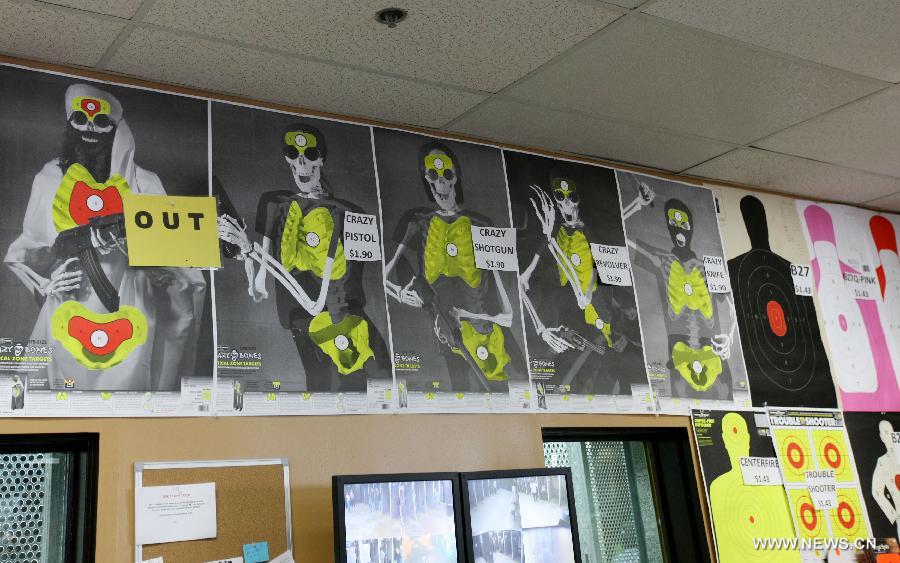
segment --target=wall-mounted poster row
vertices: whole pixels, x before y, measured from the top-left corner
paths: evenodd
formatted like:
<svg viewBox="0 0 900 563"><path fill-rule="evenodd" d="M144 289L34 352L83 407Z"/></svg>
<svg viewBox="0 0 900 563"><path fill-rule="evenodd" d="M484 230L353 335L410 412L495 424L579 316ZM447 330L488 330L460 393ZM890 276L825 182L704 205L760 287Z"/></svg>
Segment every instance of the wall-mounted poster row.
<svg viewBox="0 0 900 563"><path fill-rule="evenodd" d="M3 209L0 242L6 267L0 270L0 416L152 416L334 414L393 412L688 412L688 408L739 408L752 405L836 407L833 379L839 383L844 409L894 409L900 401L895 371L900 279L895 233L900 219L831 206L793 202L731 190L711 190L649 176L463 142L5 66L0 69ZM123 211L142 194L216 196L223 267L217 270L130 265ZM869 238L866 248L843 248L861 233Z"/></svg>

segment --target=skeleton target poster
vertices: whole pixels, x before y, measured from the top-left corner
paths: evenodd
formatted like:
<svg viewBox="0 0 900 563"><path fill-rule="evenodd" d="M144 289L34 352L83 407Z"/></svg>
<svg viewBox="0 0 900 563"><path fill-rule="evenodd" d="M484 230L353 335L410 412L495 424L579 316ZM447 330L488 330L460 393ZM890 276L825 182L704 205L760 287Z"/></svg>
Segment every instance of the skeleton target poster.
<svg viewBox="0 0 900 563"><path fill-rule="evenodd" d="M812 275L808 251L803 241L802 227L792 199L735 189L715 190L728 260L728 265L746 367L754 406L768 406L837 408L837 400L828 357L822 340L812 289Z"/></svg>
<svg viewBox="0 0 900 563"><path fill-rule="evenodd" d="M831 353L833 375L841 395L841 406L846 411L900 411L900 387L898 383L898 369L893 358L898 345L896 315L897 274L896 241L892 222L885 217L860 209L847 206L799 201L795 204L804 226L804 235L810 254L814 285L820 310L824 336Z"/></svg>
<svg viewBox="0 0 900 563"><path fill-rule="evenodd" d="M491 147L436 139L404 132L375 128L374 141L384 223L385 289L388 299L398 393L401 408L430 411L503 410L529 408L529 388L517 278L515 271L477 268L475 236L485 229L512 227L501 152ZM504 262L501 267L515 267L515 254L506 254L496 262Z"/></svg>
<svg viewBox="0 0 900 563"><path fill-rule="evenodd" d="M648 176L617 171L625 228L634 275L648 375L663 412L684 413L691 407L749 406L750 399L735 314L716 214L714 199L709 190Z"/></svg>
<svg viewBox="0 0 900 563"><path fill-rule="evenodd" d="M708 410L692 409L692 420L712 521L715 545L720 563L768 562L799 563L802 559L796 550L761 550L754 547L753 540L757 538L792 538L795 533L788 500L782 482L765 410Z"/></svg>
<svg viewBox="0 0 900 563"><path fill-rule="evenodd" d="M11 413L47 416L122 416L208 414L213 382L210 282L208 272L183 268L130 267L124 231L123 199L145 195L208 195L207 134L207 101L10 67L1 67L0 89L6 102L1 110L4 176L0 182L5 199L3 228L0 235L5 267L0 273L5 308L0 316L0 341L4 351L0 374L12 394Z"/></svg>
<svg viewBox="0 0 900 563"><path fill-rule="evenodd" d="M379 236L380 216L370 132L368 127L225 104L212 104L212 164L214 188L220 203L219 231L229 259L216 278L218 345L218 412L235 414L347 413L366 412L390 407L392 380Z"/></svg>
<svg viewBox="0 0 900 563"><path fill-rule="evenodd" d="M531 379L537 391L536 408L554 411L613 411L652 412L654 407L645 370L637 306L632 285L614 170L515 152L503 151L514 221L519 237L520 296L523 306ZM602 279L594 260L592 247L605 255L600 262L620 271L617 280Z"/></svg>

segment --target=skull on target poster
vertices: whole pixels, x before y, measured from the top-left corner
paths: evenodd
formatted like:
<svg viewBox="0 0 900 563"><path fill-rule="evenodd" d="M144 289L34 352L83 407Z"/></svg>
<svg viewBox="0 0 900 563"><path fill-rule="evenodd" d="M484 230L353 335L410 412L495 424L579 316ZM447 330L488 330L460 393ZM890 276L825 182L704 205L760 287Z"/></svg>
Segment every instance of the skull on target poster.
<svg viewBox="0 0 900 563"><path fill-rule="evenodd" d="M217 412L234 415L263 414L323 414L375 412L389 408L393 401L389 334L383 286L379 206L370 131L369 127L221 103L211 104L213 188L220 202L219 229L227 261L216 277L218 385Z"/></svg>
<svg viewBox="0 0 900 563"><path fill-rule="evenodd" d="M813 275L806 246L803 241L802 226L792 199L730 188L714 189L728 260L728 265L746 367L754 406L837 408L837 400L828 355L822 340L813 294Z"/></svg>
<svg viewBox="0 0 900 563"><path fill-rule="evenodd" d="M797 563L801 561L799 552L788 550L758 550L753 543L754 538L791 538L795 536L794 526L771 437L765 409L743 410L710 410L692 409L692 421L712 522L715 545L720 563L768 562Z"/></svg>
<svg viewBox="0 0 900 563"><path fill-rule="evenodd" d="M739 332L713 195L708 189L635 173L616 171L640 317L647 372L661 411L671 413L687 413L690 408L726 408L730 406L750 406L750 398Z"/></svg>
<svg viewBox="0 0 900 563"><path fill-rule="evenodd" d="M900 265L897 254L897 232L900 222L895 216L847 206L797 201L796 206L804 228L803 233L810 254L813 279L825 341L831 353L831 370L841 396L841 405L844 411L900 411L900 286Z"/></svg>
<svg viewBox="0 0 900 563"><path fill-rule="evenodd" d="M614 171L610 169L504 150L507 177L514 221L517 230L521 295L531 378L538 392L536 408L554 411L648 412L655 408L646 375L638 314L623 227Z"/></svg>
<svg viewBox="0 0 900 563"><path fill-rule="evenodd" d="M134 416L204 414L210 412L213 378L210 273L190 268L130 267L124 229L123 200L145 194L203 196L209 195L207 101L7 66L0 68L0 91L4 100L0 115L4 172L0 185L4 198L0 246L5 267L0 270L3 304L0 314L0 413L46 416Z"/></svg>
<svg viewBox="0 0 900 563"><path fill-rule="evenodd" d="M771 435L791 510L797 537L809 540L827 538L851 540L871 538L868 514L861 493L859 476L854 461L854 452L847 434L842 412L837 410L783 409L767 409Z"/></svg>
<svg viewBox="0 0 900 563"><path fill-rule="evenodd" d="M521 410L530 408L530 394L517 275L517 261L501 150L492 147L444 140L399 131L374 128L374 143L384 225L385 287L389 309L399 407L411 411L486 411Z"/></svg>

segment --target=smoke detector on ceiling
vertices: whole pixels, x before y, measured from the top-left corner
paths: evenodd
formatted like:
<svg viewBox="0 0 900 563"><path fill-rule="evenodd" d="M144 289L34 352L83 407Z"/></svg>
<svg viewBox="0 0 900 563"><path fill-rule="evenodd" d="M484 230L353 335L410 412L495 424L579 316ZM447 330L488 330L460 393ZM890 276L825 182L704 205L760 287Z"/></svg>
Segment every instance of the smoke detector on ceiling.
<svg viewBox="0 0 900 563"><path fill-rule="evenodd" d="M399 8L386 8L381 10L380 10L375 14L375 18L378 22L388 26L389 28L393 28L407 17L407 11Z"/></svg>

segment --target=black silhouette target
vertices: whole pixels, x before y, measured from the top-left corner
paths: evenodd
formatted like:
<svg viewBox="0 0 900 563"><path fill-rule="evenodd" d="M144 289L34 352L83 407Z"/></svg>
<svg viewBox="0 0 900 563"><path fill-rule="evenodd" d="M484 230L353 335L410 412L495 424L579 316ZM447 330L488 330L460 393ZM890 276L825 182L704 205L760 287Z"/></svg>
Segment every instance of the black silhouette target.
<svg viewBox="0 0 900 563"><path fill-rule="evenodd" d="M812 382L816 369L815 351L811 344L811 335L805 303L799 301L805 298L795 295L789 266L771 252L752 251L743 257L737 270L737 277L732 277L738 316L742 319L741 332L745 361L754 367L775 387L782 390L797 391L804 389ZM734 288L735 280L739 287Z"/></svg>
<svg viewBox="0 0 900 563"><path fill-rule="evenodd" d="M741 200L741 208L753 248L747 252L729 261L729 270L746 367L750 381L751 394L754 406L837 406L827 358L820 338L813 299L795 294L790 262L770 250L765 211L761 202L752 195Z"/></svg>

